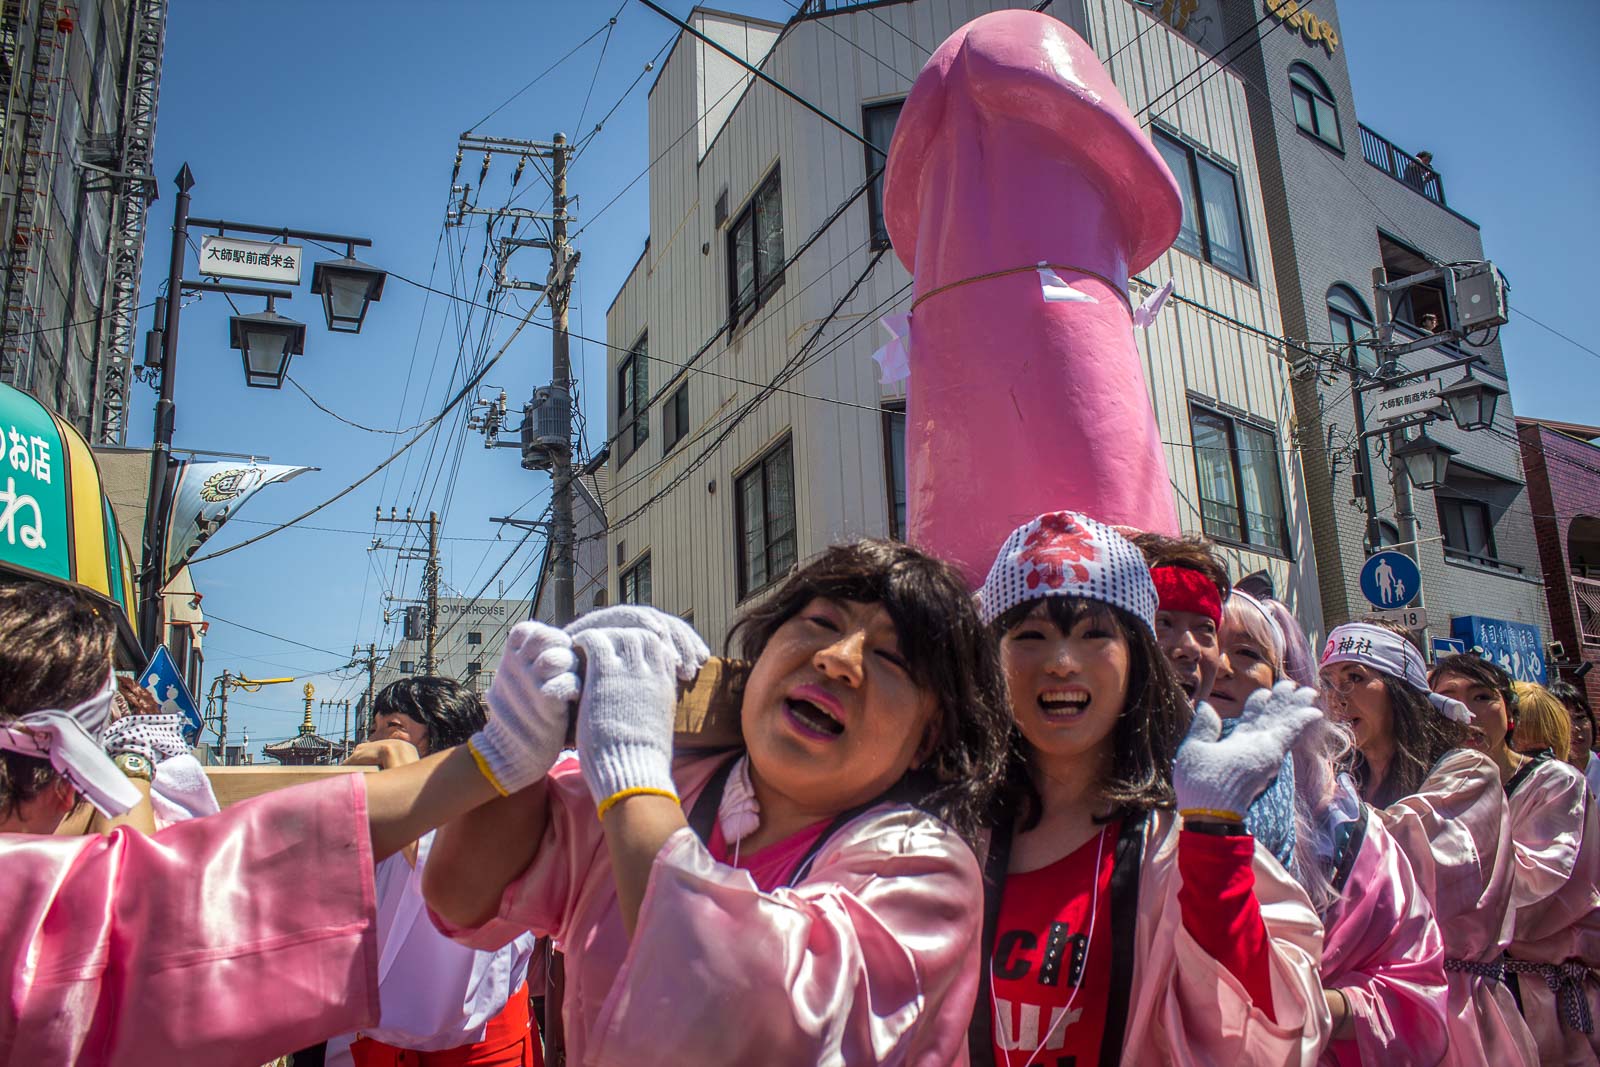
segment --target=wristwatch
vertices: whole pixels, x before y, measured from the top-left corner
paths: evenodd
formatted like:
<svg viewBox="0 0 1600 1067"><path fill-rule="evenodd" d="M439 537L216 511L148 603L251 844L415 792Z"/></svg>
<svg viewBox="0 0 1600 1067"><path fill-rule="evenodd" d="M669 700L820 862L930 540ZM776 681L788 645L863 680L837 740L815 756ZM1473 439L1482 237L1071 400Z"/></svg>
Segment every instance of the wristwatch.
<svg viewBox="0 0 1600 1067"><path fill-rule="evenodd" d="M141 779L148 782L153 781L153 763L145 756L139 753L131 751L124 751L114 756L112 762L130 779Z"/></svg>

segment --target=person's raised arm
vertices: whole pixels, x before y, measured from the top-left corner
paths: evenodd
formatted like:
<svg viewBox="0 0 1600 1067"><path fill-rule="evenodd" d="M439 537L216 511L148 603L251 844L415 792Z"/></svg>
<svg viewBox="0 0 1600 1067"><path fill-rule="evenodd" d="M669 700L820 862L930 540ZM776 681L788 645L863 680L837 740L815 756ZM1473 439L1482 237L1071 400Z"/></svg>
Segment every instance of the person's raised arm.
<svg viewBox="0 0 1600 1067"><path fill-rule="evenodd" d="M555 763L567 732L568 707L579 695L580 683L570 637L562 631L530 620L513 627L487 696L489 723L458 752L492 788L488 802L454 811L435 838L423 879L424 896L430 908L449 925L460 927L478 926L494 916L506 886L530 864L544 835L548 815L543 780Z"/></svg>

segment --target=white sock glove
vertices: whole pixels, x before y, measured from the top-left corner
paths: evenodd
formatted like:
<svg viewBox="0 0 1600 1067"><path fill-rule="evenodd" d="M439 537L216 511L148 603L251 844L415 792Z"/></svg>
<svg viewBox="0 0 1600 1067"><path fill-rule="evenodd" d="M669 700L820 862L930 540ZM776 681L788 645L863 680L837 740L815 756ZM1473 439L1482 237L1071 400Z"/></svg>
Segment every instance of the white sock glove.
<svg viewBox="0 0 1600 1067"><path fill-rule="evenodd" d="M671 669L681 681L692 681L710 655L710 650L699 634L683 619L648 606L625 604L595 610L570 623L565 631L574 637L583 632L596 629L643 629L653 633L665 643L672 658Z"/></svg>
<svg viewBox="0 0 1600 1067"><path fill-rule="evenodd" d="M1286 754L1303 729L1321 716L1316 691L1285 679L1270 690L1260 688L1247 699L1237 727L1227 738L1221 738L1221 719L1205 701L1198 706L1187 735L1175 758L1173 780L1179 814L1206 816L1243 823L1245 811L1278 774Z"/></svg>
<svg viewBox="0 0 1600 1067"><path fill-rule="evenodd" d="M671 772L673 730L677 689L673 670L679 655L651 630L636 628L587 628L572 639L587 657L577 730L578 749L585 780L601 817L617 801L636 794L656 794L678 799Z"/></svg>
<svg viewBox="0 0 1600 1067"><path fill-rule="evenodd" d="M468 741L480 769L501 794L516 792L543 778L556 763L566 734L569 704L578 699L581 686L571 639L563 630L528 620L513 627L486 697L490 712L487 724Z"/></svg>

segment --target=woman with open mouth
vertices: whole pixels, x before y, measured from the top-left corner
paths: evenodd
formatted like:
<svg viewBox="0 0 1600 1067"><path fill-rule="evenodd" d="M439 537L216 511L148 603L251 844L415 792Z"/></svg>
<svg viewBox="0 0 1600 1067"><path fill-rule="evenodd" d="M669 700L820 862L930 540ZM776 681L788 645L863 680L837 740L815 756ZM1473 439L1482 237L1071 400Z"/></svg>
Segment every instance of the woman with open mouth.
<svg viewBox="0 0 1600 1067"><path fill-rule="evenodd" d="M1514 857L1510 842L1506 799L1493 761L1469 747L1471 714L1458 700L1430 691L1421 652L1404 634L1382 625L1350 622L1331 631L1321 658L1321 684L1330 715L1350 727L1358 750L1353 776L1368 810L1399 844L1431 906L1444 940L1449 1040L1444 1065L1533 1065L1539 1062L1534 1042L1504 981L1503 951L1510 938Z"/></svg>
<svg viewBox="0 0 1600 1067"><path fill-rule="evenodd" d="M1564 718L1564 708L1541 686L1514 682L1501 667L1482 657L1465 653L1440 660L1429 677L1434 690L1464 703L1473 716L1478 747L1495 762L1508 799L1511 845L1517 858L1512 868L1511 908L1513 925L1506 951L1506 980L1535 1039L1541 1063L1596 1064L1595 1014L1600 1011L1600 987L1593 970L1600 962L1600 820L1583 776L1547 749L1525 756L1511 747L1520 734L1519 719L1528 710Z"/></svg>
<svg viewBox="0 0 1600 1067"><path fill-rule="evenodd" d="M1320 976L1333 1021L1333 1035L1319 1062L1324 1067L1353 1067L1360 1064L1436 1064L1444 1054L1448 1040L1443 941L1430 906L1397 842L1362 802L1354 780L1342 773L1355 744L1347 726L1320 717L1303 732L1291 751L1294 789L1290 797L1297 826L1297 846L1291 872L1308 894L1325 927ZM1239 696L1290 678L1300 682L1316 682L1315 660L1303 633L1287 608L1273 599L1258 599L1236 588L1226 604L1220 638L1223 653L1213 696L1225 716Z"/></svg>
<svg viewBox="0 0 1600 1067"><path fill-rule="evenodd" d="M1073 512L1043 515L1016 530L1004 545L980 593L981 613L999 642L1015 729L1008 781L993 815L986 855L983 970L971 1034L972 1062L1017 1067L1064 1063L1310 1063L1327 1038L1329 1017L1316 972L1323 930L1302 889L1245 829L1242 812L1277 773L1294 735L1319 716L1313 691L1288 684L1251 696L1231 737L1220 740L1220 719L1205 703L1193 713L1155 637L1157 591L1142 554L1116 531Z"/></svg>
<svg viewBox="0 0 1600 1067"><path fill-rule="evenodd" d="M436 919L472 946L499 944L524 929L552 936L566 953L565 1023L568 1062L618 1064L965 1064L966 1026L977 984L982 894L980 869L969 845L1005 766L1006 710L997 654L955 569L901 543L864 541L828 549L745 614L731 637L753 664L741 697L741 750L672 759L675 684L696 674L708 651L683 621L648 609L621 606L591 613L565 633L530 622L516 627L489 699L548 703L549 735L531 764L480 752L508 795L440 832L424 889ZM565 731L567 701L580 688L578 759L551 769ZM574 649L586 655L580 684Z"/></svg>

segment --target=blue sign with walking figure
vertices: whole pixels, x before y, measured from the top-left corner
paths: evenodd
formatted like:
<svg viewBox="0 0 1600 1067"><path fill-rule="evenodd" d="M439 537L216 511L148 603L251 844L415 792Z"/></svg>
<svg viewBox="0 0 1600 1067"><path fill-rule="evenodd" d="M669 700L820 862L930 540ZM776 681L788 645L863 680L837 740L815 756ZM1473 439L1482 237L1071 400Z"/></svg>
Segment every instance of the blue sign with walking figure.
<svg viewBox="0 0 1600 1067"><path fill-rule="evenodd" d="M1397 609L1410 605L1420 592L1421 576L1416 562L1402 552L1385 550L1374 554L1367 560L1360 573L1360 585L1363 594L1370 603L1380 610Z"/></svg>
<svg viewBox="0 0 1600 1067"><path fill-rule="evenodd" d="M161 708L163 713L181 714L184 719L184 731L191 743L195 743L203 726L203 718L169 651L163 645L158 647L150 662L139 676L139 685L149 691Z"/></svg>

